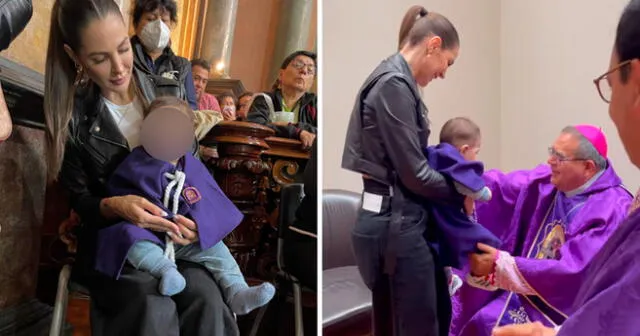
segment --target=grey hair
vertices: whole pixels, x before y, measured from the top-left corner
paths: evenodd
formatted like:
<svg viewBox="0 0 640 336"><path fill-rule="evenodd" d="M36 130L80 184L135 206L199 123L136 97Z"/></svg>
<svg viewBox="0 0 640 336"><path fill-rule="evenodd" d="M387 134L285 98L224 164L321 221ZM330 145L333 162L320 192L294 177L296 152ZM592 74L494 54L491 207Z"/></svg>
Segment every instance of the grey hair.
<svg viewBox="0 0 640 336"><path fill-rule="evenodd" d="M579 142L579 144L575 154L576 158L588 160L592 160L595 164L596 168L598 172L603 170L607 168L607 162L605 158L600 154L589 140L585 137L573 126L568 126L563 129L561 133L565 134L569 134L575 137Z"/></svg>

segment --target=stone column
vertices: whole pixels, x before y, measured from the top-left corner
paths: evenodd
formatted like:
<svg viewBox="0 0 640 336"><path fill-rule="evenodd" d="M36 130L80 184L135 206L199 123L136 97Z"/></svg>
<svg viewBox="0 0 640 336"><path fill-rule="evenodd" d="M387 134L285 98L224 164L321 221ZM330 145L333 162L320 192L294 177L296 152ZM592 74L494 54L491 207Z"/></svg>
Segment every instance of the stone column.
<svg viewBox="0 0 640 336"><path fill-rule="evenodd" d="M225 65L218 77L228 77L232 48L238 5L238 0L209 0L203 2L202 14L204 18L197 38L195 52L196 57L205 59L211 63L212 69L212 73L216 73L216 66L221 62Z"/></svg>
<svg viewBox="0 0 640 336"><path fill-rule="evenodd" d="M278 76L278 71L285 57L291 53L297 50L306 48L310 29L314 0L281 0L279 8L279 19L275 41L275 46L271 66L268 72L268 76L264 84L264 88L268 90Z"/></svg>

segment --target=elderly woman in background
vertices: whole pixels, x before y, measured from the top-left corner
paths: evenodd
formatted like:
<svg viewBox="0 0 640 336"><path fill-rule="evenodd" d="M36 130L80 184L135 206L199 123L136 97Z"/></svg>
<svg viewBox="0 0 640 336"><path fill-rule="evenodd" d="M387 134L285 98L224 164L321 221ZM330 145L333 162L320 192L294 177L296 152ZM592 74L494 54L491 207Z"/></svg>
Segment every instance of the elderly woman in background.
<svg viewBox="0 0 640 336"><path fill-rule="evenodd" d="M300 140L305 148L310 148L316 136L317 130L317 96L309 91L314 81L317 72L316 53L302 50L290 54L283 62L276 82L272 91L256 95L248 113L248 121L268 126L276 132L275 136Z"/></svg>
<svg viewBox="0 0 640 336"><path fill-rule="evenodd" d="M180 97L187 101L192 109L197 110L198 106L191 68L191 64L188 60L173 53L170 45L171 29L177 22L177 6L175 0L136 0L133 15L133 22L135 33L131 40L134 56L134 65L149 76L157 83L159 95L170 95Z"/></svg>

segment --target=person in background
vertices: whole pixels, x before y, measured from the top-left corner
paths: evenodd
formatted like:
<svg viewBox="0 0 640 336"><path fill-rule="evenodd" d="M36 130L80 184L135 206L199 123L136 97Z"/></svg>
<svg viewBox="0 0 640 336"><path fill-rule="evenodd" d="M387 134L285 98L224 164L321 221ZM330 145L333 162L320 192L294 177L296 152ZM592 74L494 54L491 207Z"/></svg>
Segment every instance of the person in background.
<svg viewBox="0 0 640 336"><path fill-rule="evenodd" d="M170 46L171 29L177 22L177 5L175 0L135 0L133 15L133 22L135 34L131 39L131 44L133 49L135 66L144 72L160 85L157 91L157 95L170 95L179 97L187 101L192 109L196 110L198 107L190 63L186 58L175 55Z"/></svg>
<svg viewBox="0 0 640 336"><path fill-rule="evenodd" d="M579 283L569 283L567 288L576 288L577 295L567 319L556 328L545 326L539 322L505 326L493 330L493 336L576 336L581 335L618 336L634 336L639 334L638 317L640 313L640 269L638 263L640 252L640 211L637 211L638 199L637 196L627 217L606 241L600 250L584 269L584 275ZM609 104L609 116L615 125L629 160L640 169L640 90L640 24L640 0L631 0L624 10L618 24L608 69L594 81L602 100ZM620 206L613 203L600 202L602 208Z"/></svg>
<svg viewBox="0 0 640 336"><path fill-rule="evenodd" d="M215 95L210 94L205 91L209 78L210 70L211 70L209 62L203 59L195 59L191 61L191 67L198 106L198 110L209 110L221 112L221 107Z"/></svg>
<svg viewBox="0 0 640 336"><path fill-rule="evenodd" d="M316 136L317 130L317 96L309 91L313 84L317 70L316 54L309 51L300 50L289 55L282 63L278 78L271 91L256 95L248 112L248 121L268 126L276 132L274 136L300 140L305 148L310 148ZM272 120L272 112L279 113L288 121Z"/></svg>
<svg viewBox="0 0 640 336"><path fill-rule="evenodd" d="M218 100L220 103L223 117L225 121L233 121L237 120L237 116L236 111L237 101L235 96L232 93L226 92L218 95Z"/></svg>
<svg viewBox="0 0 640 336"><path fill-rule="evenodd" d="M237 112L238 120L241 120L246 121L253 99L254 93L248 91L243 93L238 97L238 101Z"/></svg>

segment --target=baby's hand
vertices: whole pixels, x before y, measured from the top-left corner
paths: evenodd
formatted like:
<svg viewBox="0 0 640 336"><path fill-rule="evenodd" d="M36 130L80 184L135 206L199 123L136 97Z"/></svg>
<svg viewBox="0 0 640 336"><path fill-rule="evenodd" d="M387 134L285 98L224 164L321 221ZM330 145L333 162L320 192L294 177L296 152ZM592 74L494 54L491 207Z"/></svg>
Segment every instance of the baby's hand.
<svg viewBox="0 0 640 336"><path fill-rule="evenodd" d="M474 211L475 205L474 201L472 197L466 196L464 202L464 208L467 215L470 216L472 215Z"/></svg>

